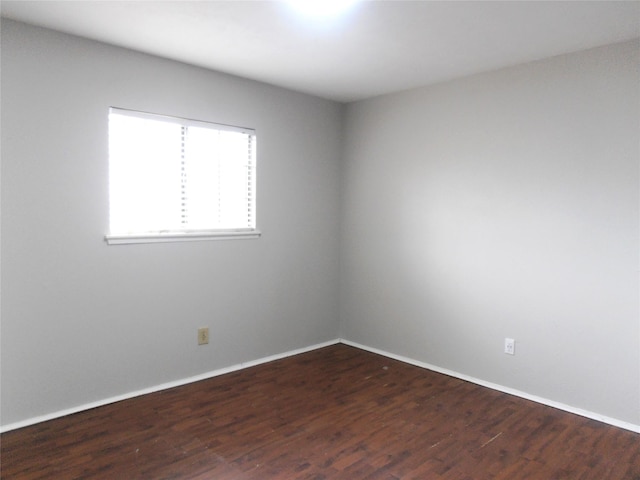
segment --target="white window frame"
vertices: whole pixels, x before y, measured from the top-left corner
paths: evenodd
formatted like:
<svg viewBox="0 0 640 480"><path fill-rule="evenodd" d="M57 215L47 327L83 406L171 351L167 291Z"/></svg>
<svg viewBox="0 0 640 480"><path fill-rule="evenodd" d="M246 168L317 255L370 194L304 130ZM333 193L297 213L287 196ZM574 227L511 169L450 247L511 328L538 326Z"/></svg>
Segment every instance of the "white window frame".
<svg viewBox="0 0 640 480"><path fill-rule="evenodd" d="M125 232L111 232L105 235L105 239L108 245L173 242L236 239L255 239L262 235L255 225L251 228L194 229L177 229L157 231ZM113 113L133 117L171 123L186 127L192 126L224 131L233 131L252 135L253 141L253 152L251 160L251 171L249 175L252 180L251 190L253 223L255 224L256 205L255 186L256 181L255 144L255 130L253 129L188 119L148 113L119 108L111 107L108 114ZM112 226L111 217L111 199L112 193L110 189L110 230Z"/></svg>

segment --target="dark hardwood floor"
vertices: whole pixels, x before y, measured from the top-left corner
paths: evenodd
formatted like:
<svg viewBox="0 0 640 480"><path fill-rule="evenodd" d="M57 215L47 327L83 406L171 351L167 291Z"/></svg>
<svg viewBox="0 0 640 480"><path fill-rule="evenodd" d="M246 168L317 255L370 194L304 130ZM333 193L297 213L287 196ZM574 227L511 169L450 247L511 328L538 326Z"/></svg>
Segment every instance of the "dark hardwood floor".
<svg viewBox="0 0 640 480"><path fill-rule="evenodd" d="M640 435L344 345L336 345L185 386L132 399L6 433L1 436L1 479L219 479L223 480L268 479L425 479L640 480Z"/></svg>

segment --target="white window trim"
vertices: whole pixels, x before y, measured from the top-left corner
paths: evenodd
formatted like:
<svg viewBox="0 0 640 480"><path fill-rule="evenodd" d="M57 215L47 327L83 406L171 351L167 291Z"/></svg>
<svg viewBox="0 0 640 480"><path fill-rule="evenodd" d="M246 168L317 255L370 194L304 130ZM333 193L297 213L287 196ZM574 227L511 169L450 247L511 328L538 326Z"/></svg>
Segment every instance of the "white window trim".
<svg viewBox="0 0 640 480"><path fill-rule="evenodd" d="M189 118L152 113L145 112L117 107L110 107L110 111L124 113L128 116L157 121L162 121L173 124L209 128L214 124L216 130L225 130L243 133L255 133L255 129L212 122L190 119Z"/></svg>
<svg viewBox="0 0 640 480"><path fill-rule="evenodd" d="M240 229L205 230L154 232L143 232L114 234L108 233L103 237L108 245L139 244L204 241L217 240L240 240L261 238L262 233L256 228L244 228ZM179 117L174 117L114 107L110 107L110 111L120 111L125 112L130 116L146 119L159 120L181 125L211 128L212 123ZM215 123L216 129L255 134L255 129Z"/></svg>
<svg viewBox="0 0 640 480"><path fill-rule="evenodd" d="M186 242L197 241L220 240L255 239L261 237L261 232L257 230L225 230L221 231L206 231L154 233L138 234L105 235L105 240L109 245L132 244L167 243L168 242Z"/></svg>

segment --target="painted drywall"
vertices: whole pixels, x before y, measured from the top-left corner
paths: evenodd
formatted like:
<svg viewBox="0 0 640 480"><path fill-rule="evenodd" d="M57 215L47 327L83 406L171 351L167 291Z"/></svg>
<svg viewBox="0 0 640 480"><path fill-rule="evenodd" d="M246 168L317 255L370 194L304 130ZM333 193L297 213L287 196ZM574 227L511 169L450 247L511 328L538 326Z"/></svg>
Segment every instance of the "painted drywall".
<svg viewBox="0 0 640 480"><path fill-rule="evenodd" d="M442 84L349 104L346 111L343 192L343 243L341 251L341 338L539 397L640 426L639 214L640 108L640 44L636 41L558 57ZM503 354L505 336L516 339L515 356Z"/></svg>
<svg viewBox="0 0 640 480"><path fill-rule="evenodd" d="M338 270L339 186L342 106L337 103L6 20L2 21L2 226L1 413L3 426L21 421L334 339L338 330ZM218 241L141 245L107 246L103 238L108 229L108 184L107 113L112 106L255 128L258 136L257 218L262 237L257 240ZM197 328L210 327L210 345L197 347Z"/></svg>

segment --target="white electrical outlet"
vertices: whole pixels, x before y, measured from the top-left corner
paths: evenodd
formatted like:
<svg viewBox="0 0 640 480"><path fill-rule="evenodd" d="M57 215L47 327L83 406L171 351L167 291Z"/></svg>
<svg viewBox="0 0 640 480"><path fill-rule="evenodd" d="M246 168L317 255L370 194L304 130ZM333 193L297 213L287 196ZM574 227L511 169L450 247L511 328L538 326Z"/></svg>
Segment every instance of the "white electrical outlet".
<svg viewBox="0 0 640 480"><path fill-rule="evenodd" d="M504 353L512 355L516 354L515 353L515 340L511 338L505 338L504 349Z"/></svg>

